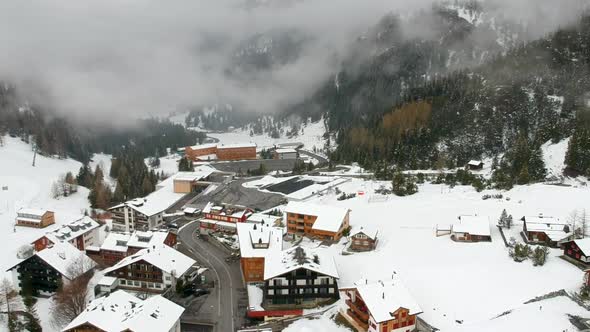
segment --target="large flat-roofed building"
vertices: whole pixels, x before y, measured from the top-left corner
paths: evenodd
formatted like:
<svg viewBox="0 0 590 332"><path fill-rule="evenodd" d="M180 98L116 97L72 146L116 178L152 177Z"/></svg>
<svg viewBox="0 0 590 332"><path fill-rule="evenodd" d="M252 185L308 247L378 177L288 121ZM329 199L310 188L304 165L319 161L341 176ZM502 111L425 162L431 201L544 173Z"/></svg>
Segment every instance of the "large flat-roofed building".
<svg viewBox="0 0 590 332"><path fill-rule="evenodd" d="M211 143L209 144L205 144L193 146L187 146L185 149L185 156L189 159L196 161L221 160L251 160L257 158L256 147L257 147L255 143L246 143L224 144Z"/></svg>
<svg viewBox="0 0 590 332"><path fill-rule="evenodd" d="M304 236L305 235L323 240L338 241L342 237L344 230L349 227L349 221L350 209L337 207L313 204L301 202L289 202L284 211L286 218L288 233Z"/></svg>
<svg viewBox="0 0 590 332"><path fill-rule="evenodd" d="M16 226L21 226L37 228L44 228L55 223L54 212L42 209L26 208L22 208L17 212L17 216L15 222Z"/></svg>

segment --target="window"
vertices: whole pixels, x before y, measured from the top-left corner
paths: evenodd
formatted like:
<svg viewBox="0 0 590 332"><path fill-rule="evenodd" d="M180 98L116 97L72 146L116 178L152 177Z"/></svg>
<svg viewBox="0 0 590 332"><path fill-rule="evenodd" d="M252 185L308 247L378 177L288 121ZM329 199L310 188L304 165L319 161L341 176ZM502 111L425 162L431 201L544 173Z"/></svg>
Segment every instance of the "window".
<svg viewBox="0 0 590 332"><path fill-rule="evenodd" d="M120 283L121 285L125 285L126 284L126 280L122 279L121 278Z"/></svg>

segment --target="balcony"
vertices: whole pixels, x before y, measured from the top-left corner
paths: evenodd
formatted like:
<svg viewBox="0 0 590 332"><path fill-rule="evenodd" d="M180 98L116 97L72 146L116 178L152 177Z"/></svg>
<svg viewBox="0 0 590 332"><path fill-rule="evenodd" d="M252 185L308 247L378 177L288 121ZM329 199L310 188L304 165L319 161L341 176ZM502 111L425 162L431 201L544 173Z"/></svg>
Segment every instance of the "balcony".
<svg viewBox="0 0 590 332"><path fill-rule="evenodd" d="M349 308L349 310L352 314L349 313L352 317L357 319L365 324L368 324L369 316L369 315L366 309L362 308L362 304L357 302L352 302L349 298L348 300L347 298L346 303Z"/></svg>
<svg viewBox="0 0 590 332"><path fill-rule="evenodd" d="M363 321L356 316L353 310L349 309L348 308L346 312L348 317L354 321L349 323L356 325L362 329L360 330L367 331L369 326L368 324L368 321Z"/></svg>

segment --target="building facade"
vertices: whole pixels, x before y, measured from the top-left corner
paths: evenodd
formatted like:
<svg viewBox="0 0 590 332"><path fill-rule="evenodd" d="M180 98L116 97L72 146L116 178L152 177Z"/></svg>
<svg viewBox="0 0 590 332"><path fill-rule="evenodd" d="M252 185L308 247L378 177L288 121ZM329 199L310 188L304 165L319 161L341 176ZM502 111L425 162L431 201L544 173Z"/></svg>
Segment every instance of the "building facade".
<svg viewBox="0 0 590 332"><path fill-rule="evenodd" d="M287 308L311 308L321 304L332 302L339 298L338 285L338 274L332 257L298 246L266 258L264 275L263 298L263 305L267 310Z"/></svg>
<svg viewBox="0 0 590 332"><path fill-rule="evenodd" d="M378 231L370 228L363 227L353 228L350 234L351 243L349 248L354 251L370 251L375 249L377 242L377 237Z"/></svg>
<svg viewBox="0 0 590 332"><path fill-rule="evenodd" d="M58 242L68 242L79 250L83 251L90 246L97 246L99 239L99 232L100 224L91 218L86 216L71 223L63 226L43 236L32 243L34 247L35 251L40 251Z"/></svg>
<svg viewBox="0 0 590 332"><path fill-rule="evenodd" d="M359 332L408 332L415 331L417 322L417 315L423 312L415 302L403 284L398 280L388 280L372 282L370 283L366 280L362 280L351 287L344 287L340 290L344 293L346 308L340 312L344 318Z"/></svg>
<svg viewBox="0 0 590 332"><path fill-rule="evenodd" d="M231 145L219 145L217 148L217 158L220 160L250 160L257 159L256 148L256 144L233 144Z"/></svg>
<svg viewBox="0 0 590 332"><path fill-rule="evenodd" d="M581 239L570 241L563 244L564 251L564 255L576 261L586 264L590 264L590 238Z"/></svg>
<svg viewBox="0 0 590 332"><path fill-rule="evenodd" d="M55 223L55 219L54 212L46 210L38 209L23 208L17 212L17 216L15 220L15 225L20 226L38 228L44 228Z"/></svg>
<svg viewBox="0 0 590 332"><path fill-rule="evenodd" d="M574 234L569 224L559 221L559 219L541 214L537 216L524 216L520 219L523 221L523 233L529 243L542 244L556 248L566 242L574 239Z"/></svg>
<svg viewBox="0 0 590 332"><path fill-rule="evenodd" d="M298 158L298 154L297 150L293 149L283 148L278 148L273 151L273 159L279 159L277 160L286 159L296 159Z"/></svg>
<svg viewBox="0 0 590 332"><path fill-rule="evenodd" d="M321 240L338 241L342 237L345 230L349 228L349 220L350 210L343 208L324 206L299 202L289 202L287 206L284 210L288 233L303 236L307 236Z"/></svg>

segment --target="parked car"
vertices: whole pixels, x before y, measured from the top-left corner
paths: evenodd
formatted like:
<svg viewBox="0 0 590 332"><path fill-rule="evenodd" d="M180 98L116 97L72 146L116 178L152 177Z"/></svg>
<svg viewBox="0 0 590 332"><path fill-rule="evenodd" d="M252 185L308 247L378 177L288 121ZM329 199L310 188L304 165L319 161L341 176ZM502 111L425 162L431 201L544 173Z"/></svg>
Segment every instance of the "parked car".
<svg viewBox="0 0 590 332"><path fill-rule="evenodd" d="M168 228L171 229L177 229L179 228L178 225L179 224L173 223L169 224L168 223Z"/></svg>

